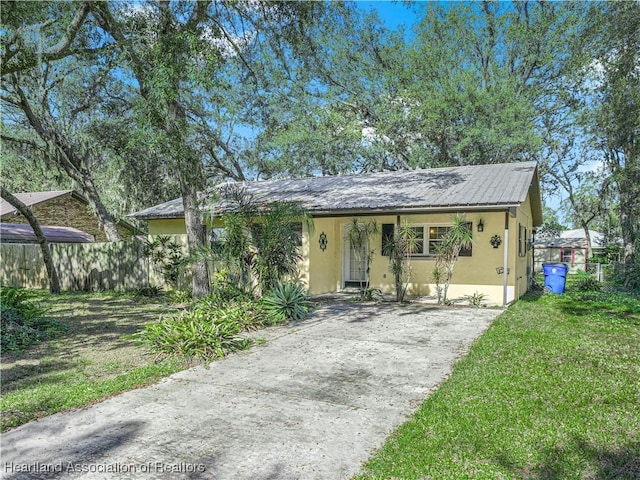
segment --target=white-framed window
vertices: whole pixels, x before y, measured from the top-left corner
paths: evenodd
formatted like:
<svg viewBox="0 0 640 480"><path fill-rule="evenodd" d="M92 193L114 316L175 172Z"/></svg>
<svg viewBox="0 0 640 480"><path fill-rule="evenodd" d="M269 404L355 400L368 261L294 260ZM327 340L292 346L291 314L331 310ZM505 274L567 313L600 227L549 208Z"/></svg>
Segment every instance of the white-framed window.
<svg viewBox="0 0 640 480"><path fill-rule="evenodd" d="M415 256L434 256L437 252L437 247L441 244L443 239L451 227L450 225L415 224L409 226L415 234L415 247L412 251L411 254ZM467 249L462 249L459 256L472 256L472 248ZM469 223L469 227L471 228L471 223Z"/></svg>
<svg viewBox="0 0 640 480"><path fill-rule="evenodd" d="M526 227L519 223L518 240L518 256L522 257L526 256L527 248L527 231Z"/></svg>

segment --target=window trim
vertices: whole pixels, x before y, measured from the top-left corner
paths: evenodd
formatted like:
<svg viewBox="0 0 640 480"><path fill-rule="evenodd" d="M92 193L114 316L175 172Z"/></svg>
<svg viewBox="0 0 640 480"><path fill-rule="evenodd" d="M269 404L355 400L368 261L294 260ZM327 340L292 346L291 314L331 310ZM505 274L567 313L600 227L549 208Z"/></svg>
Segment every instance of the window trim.
<svg viewBox="0 0 640 480"><path fill-rule="evenodd" d="M422 241L423 249L423 253L413 253L409 256L412 258L435 258L436 254L435 252L431 253L432 252L424 253L425 246L428 248L432 240L428 238L430 227L444 227L451 228L453 224L447 223L411 223L407 225L410 228L419 227L417 228L423 227L423 237ZM467 250L461 250L459 257L472 257L473 253L473 247ZM467 222L470 226L472 232L473 230L473 222ZM426 238L424 238L426 232Z"/></svg>
<svg viewBox="0 0 640 480"><path fill-rule="evenodd" d="M574 264L575 262L575 248L573 247L561 247L560 252L560 261L561 263L565 263ZM568 262L564 260L565 252L569 254L570 256L570 261Z"/></svg>

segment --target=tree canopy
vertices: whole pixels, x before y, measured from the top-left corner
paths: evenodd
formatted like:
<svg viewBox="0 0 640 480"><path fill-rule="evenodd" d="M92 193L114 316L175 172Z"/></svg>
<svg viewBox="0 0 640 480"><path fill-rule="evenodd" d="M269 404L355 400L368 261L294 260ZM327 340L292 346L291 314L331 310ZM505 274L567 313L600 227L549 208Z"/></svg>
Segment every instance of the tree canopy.
<svg viewBox="0 0 640 480"><path fill-rule="evenodd" d="M615 217L625 244L625 261L633 263L640 227L639 187L640 65L640 5L636 2L472 2L422 4L417 22L391 31L375 13L366 13L353 2L272 2L180 1L86 2L5 2L1 11L2 109L2 164L8 190L76 187L85 194L108 232L117 217L182 195L192 249L202 243L197 193L219 181L520 161L538 160L545 185L569 198L577 224L584 225ZM601 210L591 213L585 202Z"/></svg>

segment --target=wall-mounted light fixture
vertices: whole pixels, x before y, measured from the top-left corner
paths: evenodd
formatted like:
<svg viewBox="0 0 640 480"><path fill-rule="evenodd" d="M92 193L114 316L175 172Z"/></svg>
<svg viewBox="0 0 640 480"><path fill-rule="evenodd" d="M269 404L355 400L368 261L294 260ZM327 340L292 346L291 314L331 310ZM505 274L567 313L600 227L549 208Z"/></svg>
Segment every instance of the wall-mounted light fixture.
<svg viewBox="0 0 640 480"><path fill-rule="evenodd" d="M484 230L484 224L482 219L480 219L477 225L477 231L479 232L483 232Z"/></svg>

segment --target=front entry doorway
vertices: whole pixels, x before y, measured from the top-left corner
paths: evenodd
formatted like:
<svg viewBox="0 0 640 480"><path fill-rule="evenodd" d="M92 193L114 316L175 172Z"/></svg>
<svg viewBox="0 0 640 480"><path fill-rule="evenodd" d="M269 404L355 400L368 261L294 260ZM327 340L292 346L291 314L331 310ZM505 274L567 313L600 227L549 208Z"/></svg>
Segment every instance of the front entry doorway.
<svg viewBox="0 0 640 480"><path fill-rule="evenodd" d="M365 259L366 247L362 248L360 252L352 246L348 236L349 226L345 226L343 229L343 236L344 240L343 245L343 287L360 287L364 286L366 279L366 263Z"/></svg>

